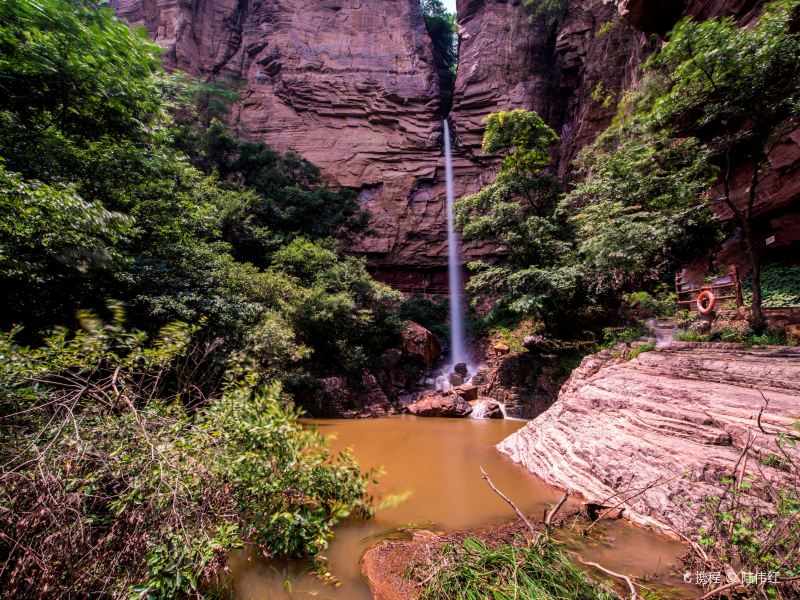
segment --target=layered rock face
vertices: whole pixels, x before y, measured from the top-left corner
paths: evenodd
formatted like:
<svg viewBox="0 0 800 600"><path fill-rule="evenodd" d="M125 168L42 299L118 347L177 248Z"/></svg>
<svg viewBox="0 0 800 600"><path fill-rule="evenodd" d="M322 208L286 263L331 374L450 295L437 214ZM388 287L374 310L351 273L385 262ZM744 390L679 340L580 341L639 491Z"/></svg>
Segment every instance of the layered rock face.
<svg viewBox="0 0 800 600"><path fill-rule="evenodd" d="M231 123L240 136L267 142L280 151L292 150L319 166L328 181L358 190L361 204L372 212L372 235L355 242L349 250L365 256L387 281L407 277L415 286L427 288L447 259L441 123L452 95L442 82L418 0L181 0L111 0L111 5L132 25L142 25L165 50L165 64L207 78L240 79L242 100L231 110ZM637 80L639 63L661 42L647 33L660 33L685 14L706 18L730 14L746 22L756 15L762 0L689 0L670 2L568 0L564 14L526 12L520 0L458 0L459 62L449 117L454 139L455 195L471 194L495 179L497 159L481 153L482 121L492 111L520 108L536 110L561 137L553 156L559 176L569 178L572 159L609 123L621 94ZM793 132L776 148L767 180L762 183L756 212L766 214L785 207L797 196L800 177L800 138ZM782 216L770 225L787 244L798 237L797 214ZM464 260L494 254L494 246L464 248ZM734 196L743 194L748 180L744 171Z"/></svg>
<svg viewBox="0 0 800 600"><path fill-rule="evenodd" d="M556 153L559 174L564 176L568 173L570 160L608 124L614 113L619 92L629 85L636 73L636 67L653 47L641 34L618 15L616 5L588 0L570 0L564 17L545 12L529 14L520 1L502 2L490 0L458 0L460 45L458 70L451 116L460 150L476 162L493 166L492 157L483 157L480 148L483 131L481 122L490 112L520 108L536 110L559 135L560 146Z"/></svg>
<svg viewBox="0 0 800 600"><path fill-rule="evenodd" d="M590 501L612 506L621 501L625 516L636 522L662 531L692 535L707 517L700 510L705 499L718 497L722 490L721 478L731 476L746 444L750 443L745 469L759 483L766 479L780 486L787 474L776 468L765 466L764 457L781 454L776 445L777 434L790 431L800 412L800 350L774 347L748 350L729 344L705 345L675 342L669 348L647 352L628 362L620 362L611 350L586 358L563 388L555 405L497 446L501 451L549 483L579 493ZM800 457L797 450L785 445L795 461ZM763 493L758 483L753 483L752 493Z"/></svg>
<svg viewBox="0 0 800 600"><path fill-rule="evenodd" d="M165 48L165 63L205 78L240 78L242 100L232 109L231 122L241 137L264 141L280 151L294 150L318 166L330 182L359 190L361 203L373 213L373 227L378 233L352 248L380 262L424 264L441 264L446 253L441 193L432 191L441 165L442 103L446 95L439 87L439 76L418 0L298 0L188 0L111 0L120 16L134 25L144 25L154 40Z"/></svg>

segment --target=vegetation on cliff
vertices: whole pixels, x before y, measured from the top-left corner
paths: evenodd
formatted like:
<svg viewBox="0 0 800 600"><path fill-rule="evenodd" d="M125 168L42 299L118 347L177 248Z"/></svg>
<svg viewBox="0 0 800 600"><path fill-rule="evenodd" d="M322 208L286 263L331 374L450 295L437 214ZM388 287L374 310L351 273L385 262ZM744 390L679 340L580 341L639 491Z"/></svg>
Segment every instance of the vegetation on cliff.
<svg viewBox="0 0 800 600"><path fill-rule="evenodd" d="M676 26L664 47L645 62L642 82L625 97L611 126L578 158L579 182L561 195L548 170L547 146L556 141L555 134L533 113L519 110L492 115L487 119L483 150L505 156L496 182L458 204L459 221L467 241L500 240L507 258L498 264L478 263L471 265L476 274L470 281L471 292L496 299L495 313L535 317L554 333L576 334L589 323L610 318L627 293L653 289L683 265L713 248L723 238L723 225L712 216L711 208L727 207L743 235L751 268L751 325L756 332L763 328L760 249L753 234L753 209L758 186L769 167L767 158L772 148L800 119L800 38L796 30L797 0L783 0L769 5L754 26L740 29L730 18L697 23L687 18ZM749 168L749 181L744 198L731 198L733 163ZM537 160L520 160L533 155Z"/></svg>

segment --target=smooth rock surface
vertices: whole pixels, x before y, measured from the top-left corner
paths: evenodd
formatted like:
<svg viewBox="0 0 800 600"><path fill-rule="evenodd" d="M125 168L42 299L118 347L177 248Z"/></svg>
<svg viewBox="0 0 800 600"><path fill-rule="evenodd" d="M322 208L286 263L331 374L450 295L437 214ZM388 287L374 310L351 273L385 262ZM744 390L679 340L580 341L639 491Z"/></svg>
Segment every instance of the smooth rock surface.
<svg viewBox="0 0 800 600"><path fill-rule="evenodd" d="M460 418L469 416L473 410L471 405L455 393L444 394L446 395L433 394L427 395L412 404L408 405L407 409L411 414L422 417L456 417Z"/></svg>
<svg viewBox="0 0 800 600"><path fill-rule="evenodd" d="M704 499L721 494L720 478L730 475L750 435L753 453L758 459L778 451L774 441L779 432L788 431L800 416L800 350L781 347L765 347L748 350L733 344L674 343L668 348L646 352L628 362L620 362L611 349L586 358L562 389L556 404L498 446L499 450L547 482L583 495L589 501L605 504L612 498L623 498L624 515L633 521L665 532L692 535L705 521L700 509ZM757 466L768 480L779 484L787 474L750 459L747 473L756 474ZM762 408L761 425L767 433L760 430L758 420ZM769 402L766 408L762 392Z"/></svg>

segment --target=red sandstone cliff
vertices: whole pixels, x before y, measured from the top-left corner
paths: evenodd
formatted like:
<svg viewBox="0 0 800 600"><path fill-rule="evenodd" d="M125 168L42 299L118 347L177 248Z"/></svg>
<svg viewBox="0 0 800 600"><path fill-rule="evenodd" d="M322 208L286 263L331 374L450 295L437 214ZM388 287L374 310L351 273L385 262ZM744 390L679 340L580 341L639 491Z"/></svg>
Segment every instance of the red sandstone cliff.
<svg viewBox="0 0 800 600"><path fill-rule="evenodd" d="M112 6L130 23L144 26L165 51L166 64L209 78L225 75L243 79L243 98L232 113L233 125L243 137L262 140L281 150L294 150L319 166L329 180L358 190L362 204L372 212L375 235L356 244L351 250L366 255L372 264L394 270L442 267L446 261L443 170L441 162L441 121L450 91L440 89L435 60L417 0L111 0ZM639 64L661 41L648 33L661 33L686 13L701 19L728 14L747 22L755 16L762 0L687 0L672 2L570 0L563 20L549 15L528 16L519 0L458 0L460 39L459 62L450 117L455 137L454 164L456 195L472 193L494 178L496 161L481 154L482 118L497 109L534 108L558 133L562 142L556 154L559 175L566 177L576 152L591 141L609 122L621 93L637 80ZM756 212L766 214L765 230L778 231L778 244L800 238L800 219L794 209L776 216L800 194L800 136L795 132L774 150L769 178L761 185ZM467 250L472 255L492 252L488 247Z"/></svg>

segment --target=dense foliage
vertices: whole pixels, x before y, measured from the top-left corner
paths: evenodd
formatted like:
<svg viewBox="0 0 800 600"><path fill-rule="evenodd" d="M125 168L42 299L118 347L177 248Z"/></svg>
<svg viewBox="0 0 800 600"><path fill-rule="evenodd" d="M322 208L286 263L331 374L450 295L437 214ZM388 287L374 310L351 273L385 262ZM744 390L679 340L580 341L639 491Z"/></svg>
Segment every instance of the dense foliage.
<svg viewBox="0 0 800 600"><path fill-rule="evenodd" d="M367 480L349 453L332 460L319 433L300 427L294 412L282 406L279 386L261 387L255 374L247 370L232 371L219 396L195 409L184 405L185 388L192 385L202 348L192 346L195 329L181 324L168 325L153 336L125 328L121 309L114 308L115 319L107 325L84 313L83 328L74 333L58 330L39 348L20 347L11 334L0 338L0 411L3 427L0 436L0 543L5 559L0 575L4 594L17 598L47 598L87 596L166 598L198 593L220 574L230 551L253 544L264 556L317 556L326 546L336 522L352 512L369 515Z"/></svg>
<svg viewBox="0 0 800 600"><path fill-rule="evenodd" d="M135 596L168 598L201 592L206 577L216 573L231 549L252 543L268 556L320 555L337 521L350 512L369 513L364 479L351 457L330 458L317 434L300 429L289 393L316 390L319 376L361 374L400 332L399 295L370 278L362 261L339 254L339 241L362 232L366 221L352 192L325 187L315 166L292 154L279 154L263 144L239 140L219 119L236 96L235 85L195 82L165 74L159 66L159 48L90 0L10 0L0 4L0 325L13 331L0 341L0 552L0 585L13 597ZM124 303L132 331L123 326L119 305L106 306L110 297Z"/></svg>
<svg viewBox="0 0 800 600"><path fill-rule="evenodd" d="M617 156L629 145L656 135L670 148L682 146L690 151L688 161L666 167L668 174L693 182L698 172L711 171L720 188L698 197L703 204L728 209L740 229L750 264L752 288L751 321L756 330L762 328L760 276L761 260L753 223L759 186L769 170L768 156L781 137L793 129L800 118L800 37L796 25L800 4L795 0L781 0L766 6L764 13L752 27L740 27L731 19L717 19L699 23L686 19L678 23L668 37L668 43L648 60L646 84L621 111L616 128L618 140ZM688 188L689 196L674 198L683 210L692 210L698 203L697 189ZM736 190L733 183L738 168L749 182L744 189Z"/></svg>
<svg viewBox="0 0 800 600"><path fill-rule="evenodd" d="M176 319L191 322L206 318L204 336L221 338L220 351L251 350L267 374L279 375L289 369L288 384L341 369L356 371L367 366L367 355L396 332L398 297L387 288L372 281L361 262L337 255L337 241L362 231L366 222L351 191L321 186L317 168L293 154L277 154L264 144L238 140L217 117L236 92L210 84L198 85L162 74L157 65L158 48L117 20L111 12L81 1L49 0L44 5L22 0L3 3L0 72L9 92L0 99L0 185L3 213L0 219L0 302L4 308L2 325L24 324L23 336L33 340L55 323L71 324L76 307L102 309L106 298L123 299L135 324L151 329ZM177 118L163 112L171 106Z"/></svg>
<svg viewBox="0 0 800 600"><path fill-rule="evenodd" d="M445 68L450 74L450 85L454 84L454 77L458 56L458 44L456 14L448 12L442 0L421 0L421 6L427 30L434 45L434 52Z"/></svg>
<svg viewBox="0 0 800 600"><path fill-rule="evenodd" d="M626 293L651 291L683 265L707 253L724 238L721 224L711 215L711 209L727 206L742 234L751 264L752 327L757 331L761 328L760 252L753 233L754 203L759 184L767 173L769 150L796 124L800 114L800 41L795 25L799 6L797 0L783 0L769 5L754 26L740 29L730 18L696 23L689 18L678 23L664 47L645 62L643 79L621 102L612 125L582 152L576 164L577 185L560 196L549 170L548 148L557 138L535 113L520 110L491 115L486 121L484 150L504 157L496 182L458 203L459 223L467 241L499 243L503 261L473 264L475 274L469 284L474 294L496 300L495 313L533 317L555 332L573 334L622 305ZM749 171L749 185L734 198L731 186L734 163Z"/></svg>
<svg viewBox="0 0 800 600"><path fill-rule="evenodd" d="M506 113L496 113L487 118L484 148L485 152L506 154L495 182L474 195L462 199L456 204L457 221L467 242L500 242L504 260L492 263L485 261L469 264L473 273L467 288L475 295L493 300L497 316L500 320L508 312L519 317L528 316L547 321L548 326L555 329L570 318L568 312L579 302L578 297L584 288L583 274L575 261L574 227L558 203L558 189L555 177L543 171L549 162L549 148L557 139L555 133L533 112L517 110Z"/></svg>
<svg viewBox="0 0 800 600"><path fill-rule="evenodd" d="M762 302L764 307L773 307L777 308L788 307L800 307L800 266L783 263L765 264L761 273ZM749 304L752 300L751 291L752 286L751 277L749 276L742 281L744 301Z"/></svg>

